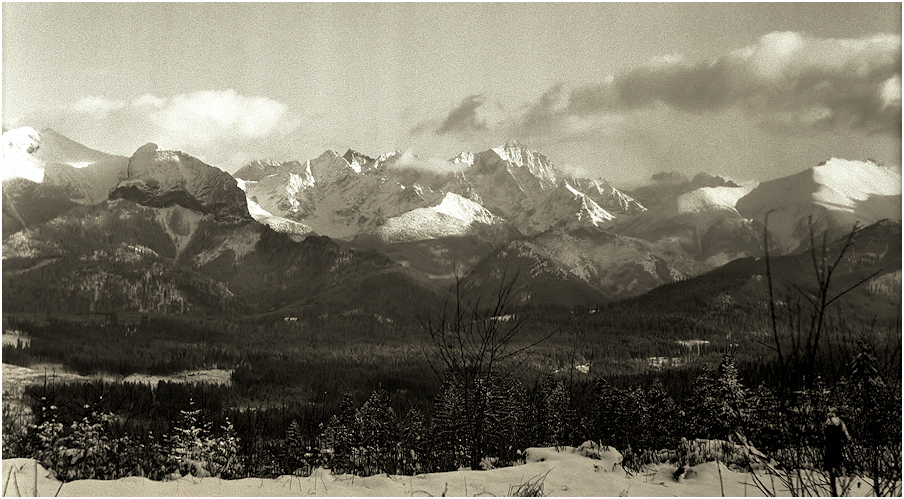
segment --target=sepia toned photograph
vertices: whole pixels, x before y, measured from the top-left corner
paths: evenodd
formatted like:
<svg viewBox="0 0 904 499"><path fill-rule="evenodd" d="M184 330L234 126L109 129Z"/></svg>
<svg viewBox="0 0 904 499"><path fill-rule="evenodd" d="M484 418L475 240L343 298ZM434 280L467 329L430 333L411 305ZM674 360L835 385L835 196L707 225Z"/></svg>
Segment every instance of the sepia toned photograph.
<svg viewBox="0 0 904 499"><path fill-rule="evenodd" d="M3 2L2 7L2 497L538 496L643 497L902 496L902 3L585 3Z"/></svg>

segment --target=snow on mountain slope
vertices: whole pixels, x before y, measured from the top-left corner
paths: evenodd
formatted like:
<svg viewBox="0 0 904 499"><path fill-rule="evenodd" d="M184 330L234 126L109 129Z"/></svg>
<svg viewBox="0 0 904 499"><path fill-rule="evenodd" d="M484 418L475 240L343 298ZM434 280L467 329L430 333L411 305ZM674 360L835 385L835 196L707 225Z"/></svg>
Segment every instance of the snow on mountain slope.
<svg viewBox="0 0 904 499"><path fill-rule="evenodd" d="M791 252L809 246L809 219L812 218L814 231L818 234L827 231L833 236L849 231L855 223L871 224L883 219L901 220L901 172L899 168L881 166L871 161L859 161L833 158L817 166L789 176L762 183L737 202L737 209L743 216L763 222L768 212L769 231L772 236L770 243L783 252Z"/></svg>
<svg viewBox="0 0 904 499"><path fill-rule="evenodd" d="M620 220L612 229L616 233L642 239L652 243L656 254L668 262L670 266L687 275L696 275L740 257L761 255L762 228L741 215L735 207L737 201L751 191L752 187L720 187L701 187L686 192L670 195L647 211Z"/></svg>
<svg viewBox="0 0 904 499"><path fill-rule="evenodd" d="M594 201L590 197L579 191L567 183L565 183L565 187L571 192L581 201L581 210L576 214L579 221L589 220L594 226L601 227L615 219L615 216L603 209Z"/></svg>
<svg viewBox="0 0 904 499"><path fill-rule="evenodd" d="M595 180L574 178L561 172L543 155L513 140L503 146L475 154L462 153L451 161L468 166L455 174L441 190L456 193L483 205L496 215L503 218L524 234L535 235L557 226L575 226L584 225L598 227L606 226L619 215L634 213L644 210L640 204L607 183Z"/></svg>
<svg viewBox="0 0 904 499"><path fill-rule="evenodd" d="M556 172L547 158L543 155L524 146L517 141L510 141L504 145L490 150L501 160L527 169L530 173L540 181L543 187L551 187L556 185L557 177Z"/></svg>
<svg viewBox="0 0 904 499"><path fill-rule="evenodd" d="M630 196L617 189L607 182L597 180L582 178L570 178L568 182L576 189L582 192L595 202L602 207L607 207L607 211L613 211L621 213L625 215L632 215L647 210L644 206Z"/></svg>
<svg viewBox="0 0 904 499"><path fill-rule="evenodd" d="M687 193L679 195L677 199L677 214L719 210L726 210L737 213L737 211L735 207L739 199L748 194L753 189L753 185L748 187L703 187Z"/></svg>
<svg viewBox="0 0 904 499"><path fill-rule="evenodd" d="M265 210L253 200L248 197L247 202L250 215L257 221L266 225L278 232L303 236L313 234L313 230L309 227L301 223L282 217L276 216Z"/></svg>
<svg viewBox="0 0 904 499"><path fill-rule="evenodd" d="M40 135L31 127L22 127L4 132L2 136L2 157L3 161L2 180L17 178L23 178L39 183L43 181L44 175L43 163L33 155L40 147Z"/></svg>
<svg viewBox="0 0 904 499"><path fill-rule="evenodd" d="M501 222L499 218L495 216L482 206L474 202L454 193L447 193L440 204L431 208L437 212L445 214L456 218L468 223L482 223L488 225Z"/></svg>
<svg viewBox="0 0 904 499"><path fill-rule="evenodd" d="M270 174L256 181L246 179L245 188L248 199L273 216L297 222L309 227L316 233L336 238L350 238L378 227L390 219L417 208L424 208L441 199L442 195L419 185L404 185L380 169L381 162L392 160L393 154L374 159L349 150L344 157L333 151L327 151L317 158L304 163L288 162L270 170Z"/></svg>
<svg viewBox="0 0 904 499"><path fill-rule="evenodd" d="M126 176L127 158L96 151L65 137L50 128L38 132L28 126L4 132L2 141L3 157L2 180L22 178L39 183L44 182L63 188L72 201L84 204L96 204L106 199L111 189Z"/></svg>
<svg viewBox="0 0 904 499"><path fill-rule="evenodd" d="M304 163L253 162L237 172L236 177L245 180L247 198L271 215L301 223L318 233L332 237L350 239L360 234L377 232L385 224L390 225L384 234L392 238L425 237L430 234L460 233L465 227L453 221L438 218L437 213L443 213L461 219L462 198L482 207L487 213L480 216L501 218L526 234L538 234L554 226L583 224L599 227L609 224L617 215L642 211L641 205L605 182L570 177L557 170L545 156L514 141L479 153L463 153L450 160L450 165L460 165L421 176L396 165L400 156L398 152L373 158L350 149L343 155L330 150ZM434 212L418 211L403 217L409 211L429 208L442 201ZM405 223L412 223L409 236L403 236ZM435 224L447 225L447 229L432 229Z"/></svg>
<svg viewBox="0 0 904 499"><path fill-rule="evenodd" d="M472 234L475 224L492 225L504 223L501 219L495 216L482 206L455 193L447 193L439 204L426 208L418 208L387 220L382 226L375 230L382 240L389 242L414 241Z"/></svg>

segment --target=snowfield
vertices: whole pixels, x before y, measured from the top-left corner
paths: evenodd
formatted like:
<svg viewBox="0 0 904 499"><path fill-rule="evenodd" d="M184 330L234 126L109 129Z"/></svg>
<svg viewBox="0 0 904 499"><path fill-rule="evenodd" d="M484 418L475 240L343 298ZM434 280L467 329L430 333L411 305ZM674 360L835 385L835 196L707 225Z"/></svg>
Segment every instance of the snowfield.
<svg viewBox="0 0 904 499"><path fill-rule="evenodd" d="M2 462L3 477L2 481L3 495L11 497L40 496L147 496L170 497L247 496L328 496L332 497L407 496L513 496L523 484L542 484L542 494L548 496L674 496L678 497L707 496L764 496L753 483L749 474L731 470L721 463L709 462L688 469L686 477L679 481L672 479L676 467L665 464L654 467L644 474L629 476L619 465L622 456L615 450L599 451L582 447L531 448L526 451L526 464L485 471L466 470L410 476L384 475L361 477L350 475L331 475L328 470L318 469L309 477L284 476L274 479L250 478L235 480L186 476L174 481L156 482L138 476L109 481L83 480L62 483L48 476L48 472L32 459L7 459ZM852 483L849 494L866 497L871 490L865 481ZM789 496L788 491L779 489L778 495Z"/></svg>

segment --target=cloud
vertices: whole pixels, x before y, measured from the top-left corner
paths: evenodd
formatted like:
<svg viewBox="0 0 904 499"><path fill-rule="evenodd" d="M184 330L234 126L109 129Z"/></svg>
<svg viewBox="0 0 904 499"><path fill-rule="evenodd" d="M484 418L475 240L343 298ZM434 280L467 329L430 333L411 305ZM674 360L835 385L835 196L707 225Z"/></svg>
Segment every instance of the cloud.
<svg viewBox="0 0 904 499"><path fill-rule="evenodd" d="M463 170L467 165L460 163L455 163L451 161L433 157L421 157L415 154L414 150L410 148L399 156L397 160L387 166L392 169L412 169L430 172L441 175Z"/></svg>
<svg viewBox="0 0 904 499"><path fill-rule="evenodd" d="M451 110L445 119L436 130L436 134L468 134L485 130L487 127L485 121L478 118L477 111L484 103L484 96L480 94L467 96L455 109Z"/></svg>
<svg viewBox="0 0 904 499"><path fill-rule="evenodd" d="M79 124L85 129L116 129L126 136L134 137L142 143L149 141L157 142L162 148L183 150L211 164L232 170L242 163L271 154L267 147L298 128L301 122L284 103L264 97L239 95L234 89L222 90L208 90L168 97L162 97L146 94L127 101L106 99L101 97L86 97L72 104L60 121Z"/></svg>
<svg viewBox="0 0 904 499"><path fill-rule="evenodd" d="M665 108L691 115L738 110L765 129L805 133L814 130L850 130L901 136L901 36L885 34L850 39L818 38L795 32L774 32L763 36L753 44L705 61L689 61L678 55L659 56L624 73L606 76L596 83L568 88L561 84L552 87L526 106L509 112L507 119L499 121L499 130L512 137L540 137L559 142L589 135L606 135L621 121L642 111ZM476 111L483 101L472 96L452 111L447 119L449 130L456 123L476 123Z"/></svg>

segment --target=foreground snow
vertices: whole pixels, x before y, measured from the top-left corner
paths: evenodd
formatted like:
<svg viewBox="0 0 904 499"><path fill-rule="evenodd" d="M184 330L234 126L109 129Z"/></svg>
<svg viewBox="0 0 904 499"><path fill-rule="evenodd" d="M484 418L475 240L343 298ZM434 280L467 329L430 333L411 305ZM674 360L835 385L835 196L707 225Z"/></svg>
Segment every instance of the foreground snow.
<svg viewBox="0 0 904 499"><path fill-rule="evenodd" d="M660 465L642 475L628 476L618 464L622 456L614 450L604 451L591 458L594 452L570 447L527 449L527 464L486 471L461 471L410 476L381 475L363 478L350 475L330 475L327 470L319 469L310 477L283 476L276 479L253 479L229 480L187 477L167 482L156 482L144 478L132 477L112 481L80 480L63 484L49 477L45 469L30 459L7 459L2 462L4 496L211 496L467 496L512 496L521 484L542 480L542 494L553 496L762 496L747 474L729 470L722 464L711 462L692 467L681 482L673 481L674 466ZM871 489L865 483L851 489L854 495L867 495Z"/></svg>

